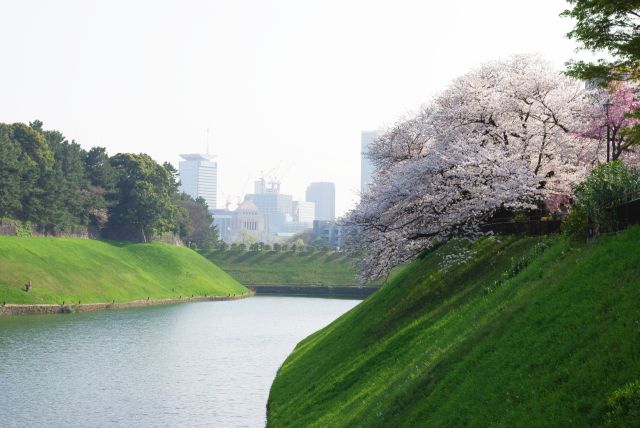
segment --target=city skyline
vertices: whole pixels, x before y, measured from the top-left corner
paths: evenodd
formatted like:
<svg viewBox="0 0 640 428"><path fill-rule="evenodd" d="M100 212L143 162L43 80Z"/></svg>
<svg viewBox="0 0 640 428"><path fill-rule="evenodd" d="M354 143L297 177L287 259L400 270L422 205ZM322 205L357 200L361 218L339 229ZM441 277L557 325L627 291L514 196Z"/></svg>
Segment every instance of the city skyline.
<svg viewBox="0 0 640 428"><path fill-rule="evenodd" d="M557 17L566 5L555 0L524 3L496 0L490 8L479 2L464 2L467 13L460 15L460 2L434 3L414 1L386 2L357 0L350 2L330 1L306 5L290 0L234 2L209 1L165 2L111 2L68 0L53 2L27 0L5 4L0 20L4 36L0 42L2 58L11 58L12 66L3 68L1 118L8 123L42 120L46 129L57 129L86 148L104 146L112 156L120 152L147 153L157 161L178 165L178 153L205 152L208 127L211 150L220 163L219 199L234 198L249 191L260 170L282 167L281 181L288 192L300 199L308 182L335 181L337 216L354 206L360 187L360 131L381 129L410 113L448 85L452 76L459 76L477 64L519 52L542 52L561 71L566 60L574 57L575 44L563 37L572 27L571 21ZM533 22L544 22L547 30L538 34L520 31L522 16ZM448 16L456 16L456 26L449 23ZM410 64L401 66L404 58L412 58Z"/></svg>
<svg viewBox="0 0 640 428"><path fill-rule="evenodd" d="M301 233L311 232L315 235L324 233L319 230L328 231L329 235L333 237L330 241L335 243L341 228L335 221L335 184L330 182L317 182L308 184L305 200L296 200L289 194L281 192L281 183L273 178L269 180L263 177L255 181L253 193L246 193L237 206L221 208L210 207L209 211L213 216L215 225L218 229L221 239L228 243L242 241L249 238L268 243L283 242ZM186 158L197 158L197 155L186 155ZM187 168L187 173L192 172Z"/></svg>

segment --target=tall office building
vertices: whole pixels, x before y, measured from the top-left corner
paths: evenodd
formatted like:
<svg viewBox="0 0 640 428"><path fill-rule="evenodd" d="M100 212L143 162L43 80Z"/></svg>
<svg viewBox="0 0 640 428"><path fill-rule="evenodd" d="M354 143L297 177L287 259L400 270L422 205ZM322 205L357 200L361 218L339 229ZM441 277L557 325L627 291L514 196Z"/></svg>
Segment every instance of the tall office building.
<svg viewBox="0 0 640 428"><path fill-rule="evenodd" d="M315 203L315 220L328 221L335 221L335 185L331 182L316 182L309 185L306 191L306 201Z"/></svg>
<svg viewBox="0 0 640 428"><path fill-rule="evenodd" d="M194 198L203 197L206 201L209 208L214 210L217 206L217 164L214 160L214 156L202 154L181 154L180 156L185 160L179 162L179 172L181 184L180 190L188 194Z"/></svg>
<svg viewBox="0 0 640 428"><path fill-rule="evenodd" d="M378 134L376 131L363 131L361 134L361 187L360 189L361 193L365 191L367 187L372 181L372 177L374 170L374 166L370 160L366 156L369 150L369 147L374 140Z"/></svg>

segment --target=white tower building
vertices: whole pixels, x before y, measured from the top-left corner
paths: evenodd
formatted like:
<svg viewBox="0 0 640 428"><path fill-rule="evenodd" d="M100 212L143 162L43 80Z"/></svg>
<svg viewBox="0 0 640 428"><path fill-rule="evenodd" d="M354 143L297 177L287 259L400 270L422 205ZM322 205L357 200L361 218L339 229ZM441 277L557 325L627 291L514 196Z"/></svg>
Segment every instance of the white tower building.
<svg viewBox="0 0 640 428"><path fill-rule="evenodd" d="M181 154L180 156L185 160L179 162L179 172L181 184L180 190L188 194L194 198L201 197L206 200L209 209L215 209L217 206L217 189L218 185L217 172L217 163L213 160L215 156L204 154Z"/></svg>

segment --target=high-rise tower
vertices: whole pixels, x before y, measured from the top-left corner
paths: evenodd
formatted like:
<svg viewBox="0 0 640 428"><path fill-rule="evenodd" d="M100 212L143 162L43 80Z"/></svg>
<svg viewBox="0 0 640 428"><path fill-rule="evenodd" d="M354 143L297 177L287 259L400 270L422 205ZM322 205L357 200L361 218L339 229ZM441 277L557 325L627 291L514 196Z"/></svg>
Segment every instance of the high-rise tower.
<svg viewBox="0 0 640 428"><path fill-rule="evenodd" d="M374 140L377 135L377 131L363 131L361 134L361 185L360 189L361 193L364 192L372 180L372 176L374 171L374 167L371 161L367 157L369 147Z"/></svg>
<svg viewBox="0 0 640 428"><path fill-rule="evenodd" d="M181 154L180 156L185 160L179 162L179 172L181 184L180 190L188 194L194 198L201 197L206 200L209 209L215 209L217 206L217 189L218 185L217 172L217 164L213 159L216 157L206 154Z"/></svg>
<svg viewBox="0 0 640 428"><path fill-rule="evenodd" d="M306 191L306 201L315 203L315 220L331 221L335 221L335 185L331 182L316 182L309 185Z"/></svg>

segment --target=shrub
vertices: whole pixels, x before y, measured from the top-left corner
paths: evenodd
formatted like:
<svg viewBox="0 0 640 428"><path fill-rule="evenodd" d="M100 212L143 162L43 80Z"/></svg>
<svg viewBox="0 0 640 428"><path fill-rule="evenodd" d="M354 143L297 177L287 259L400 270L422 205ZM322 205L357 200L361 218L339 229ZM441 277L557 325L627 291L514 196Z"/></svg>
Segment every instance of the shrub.
<svg viewBox="0 0 640 428"><path fill-rule="evenodd" d="M568 234L575 237L586 236L588 227L593 227L593 234L617 231L622 226L618 220L617 210L619 206L637 196L640 189L640 173L617 160L594 168L588 178L574 188L575 201L572 207L572 211L566 220L570 223L564 228Z"/></svg>
<svg viewBox="0 0 640 428"><path fill-rule="evenodd" d="M518 213L513 217L513 221L516 222L527 222L529 221L529 217L524 213Z"/></svg>
<svg viewBox="0 0 640 428"><path fill-rule="evenodd" d="M29 222L25 222L17 224L16 229L16 236L21 237L31 237L33 232L31 223Z"/></svg>
<svg viewBox="0 0 640 428"><path fill-rule="evenodd" d="M582 240L588 238L588 233L589 221L585 210L578 206L575 206L568 215L565 216L562 222L561 229L564 234L575 240Z"/></svg>
<svg viewBox="0 0 640 428"><path fill-rule="evenodd" d="M623 387L614 391L608 399L608 411L606 415L606 422L605 426L616 427L637 427L640 422L640 381L635 381L627 384Z"/></svg>
<svg viewBox="0 0 640 428"><path fill-rule="evenodd" d="M7 218L0 218L0 233L5 234L14 234L19 237L28 237L32 236L33 232L33 226L30 222L26 221L23 222L18 220Z"/></svg>

